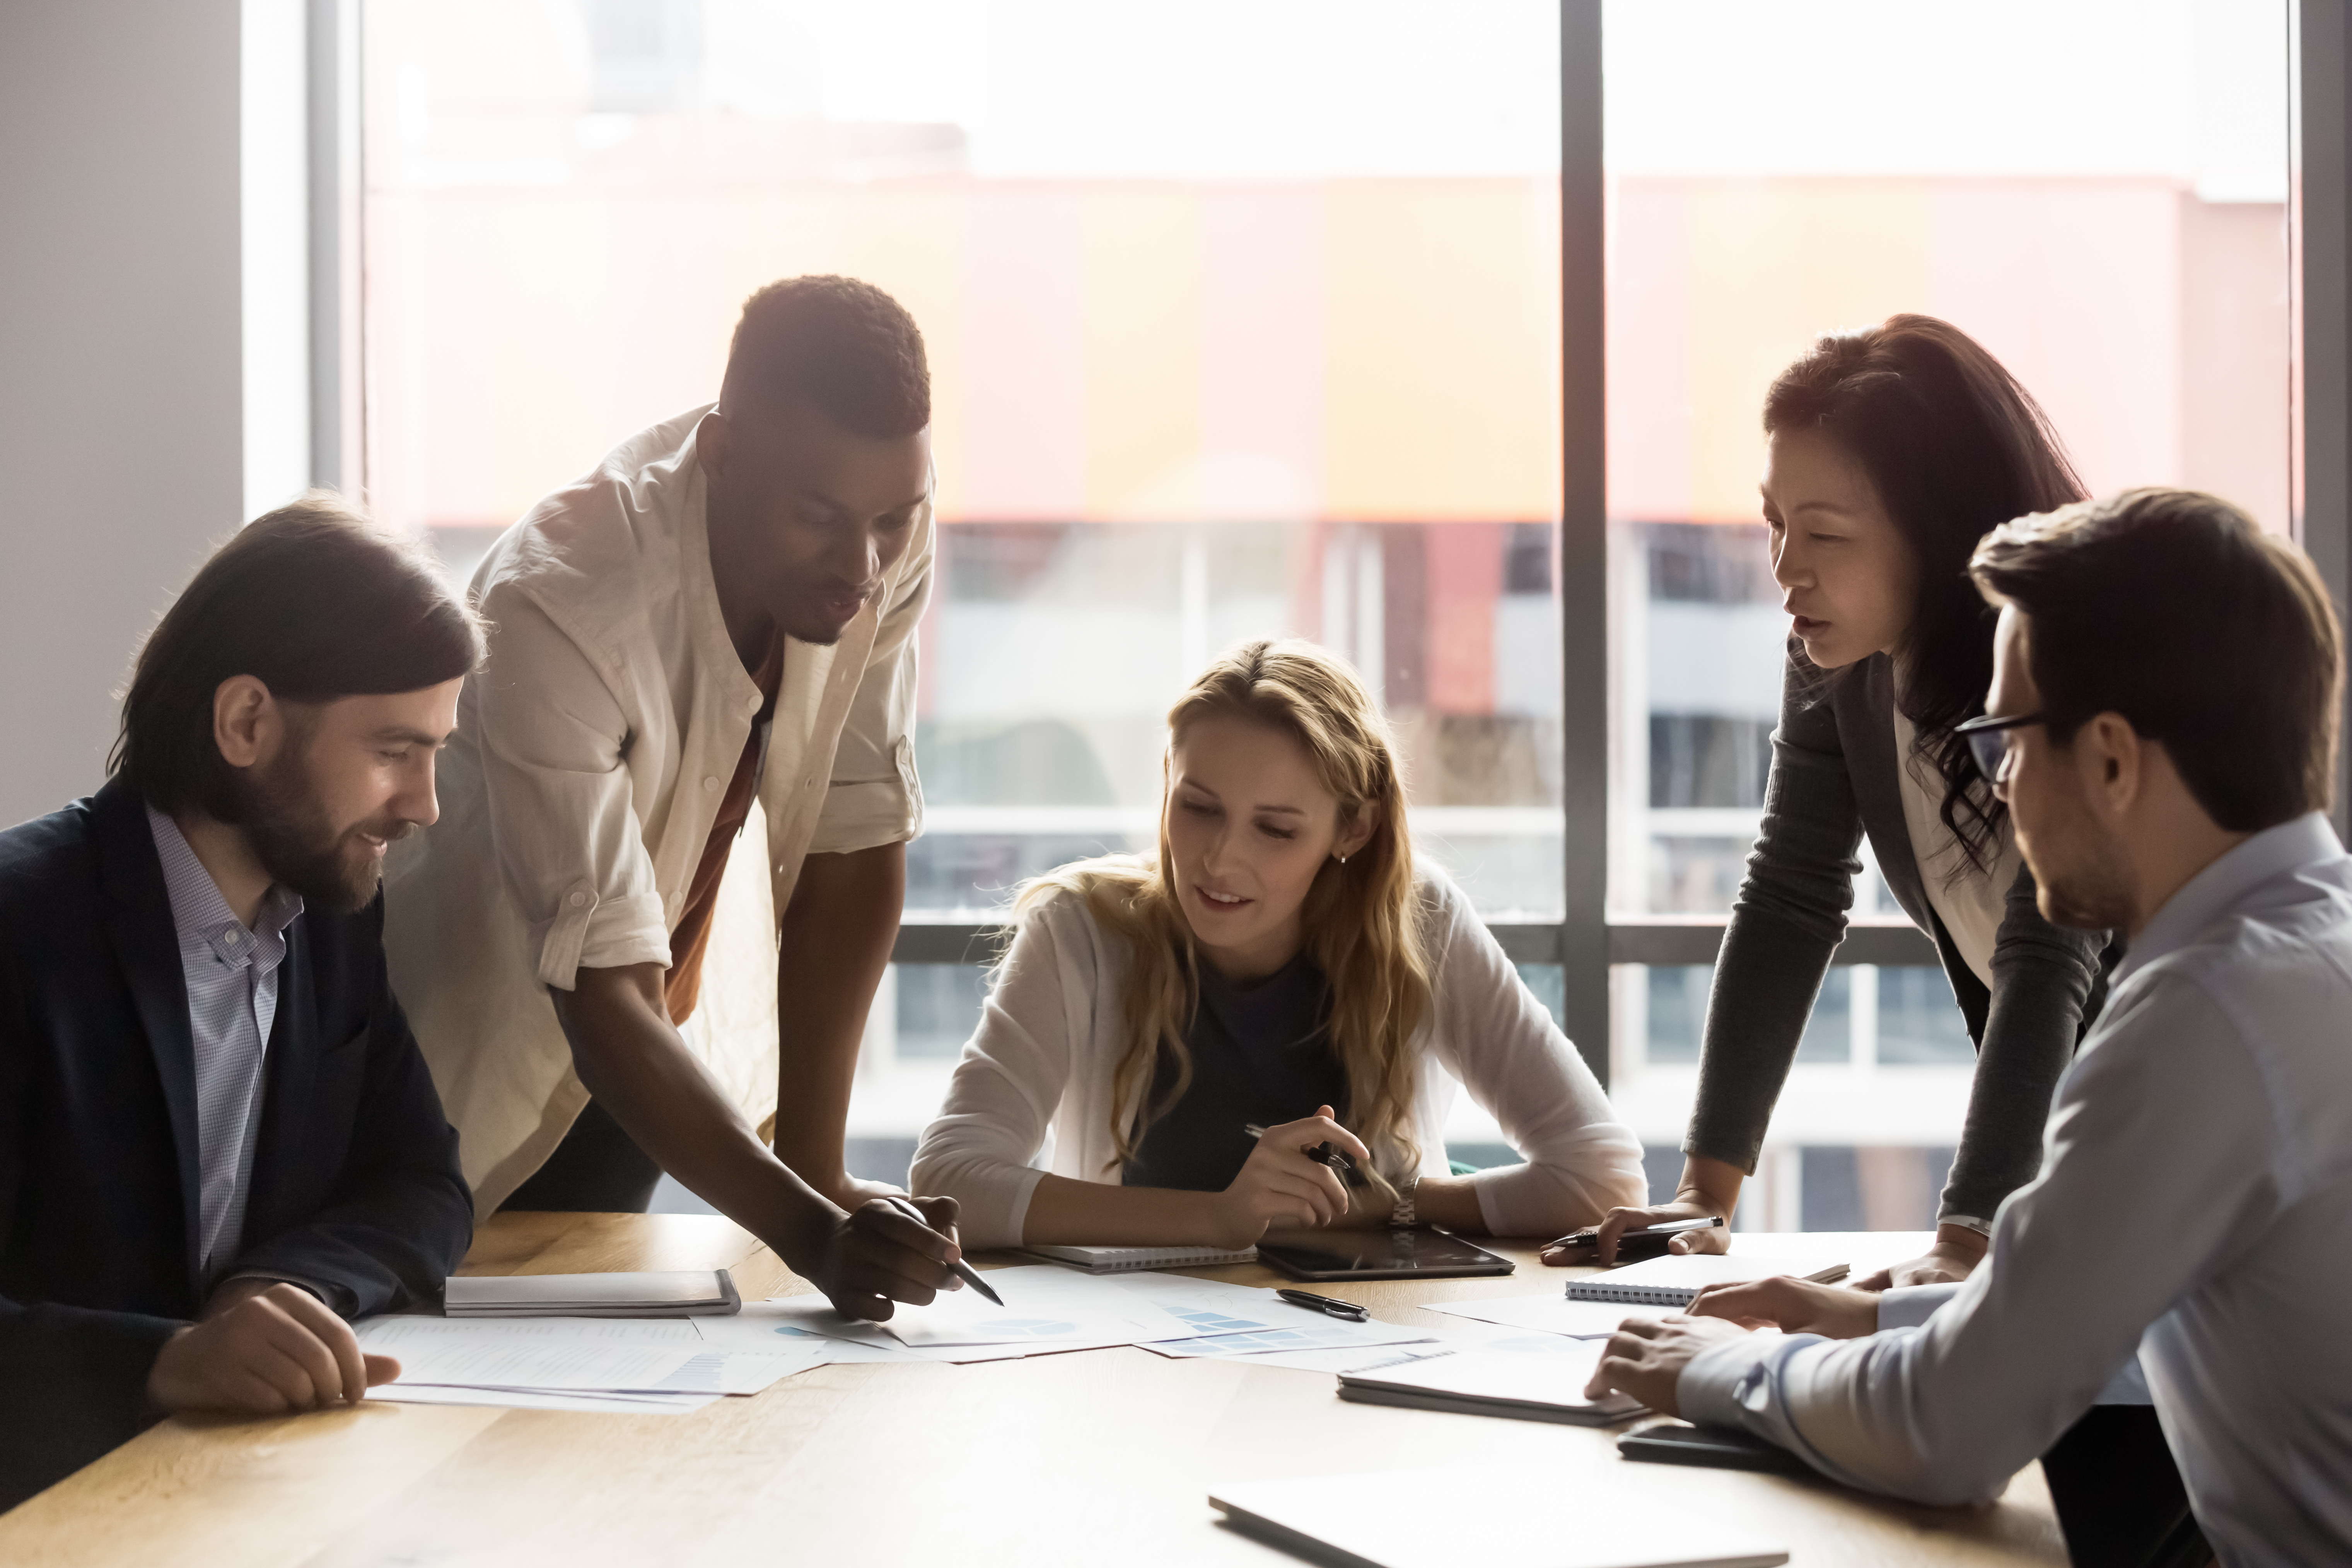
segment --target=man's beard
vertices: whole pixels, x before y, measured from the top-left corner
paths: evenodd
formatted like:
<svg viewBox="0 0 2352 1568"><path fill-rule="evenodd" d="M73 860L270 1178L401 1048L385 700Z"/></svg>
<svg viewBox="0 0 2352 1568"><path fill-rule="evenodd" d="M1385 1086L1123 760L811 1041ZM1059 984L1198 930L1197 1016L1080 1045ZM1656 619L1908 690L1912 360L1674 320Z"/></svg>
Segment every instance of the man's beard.
<svg viewBox="0 0 2352 1568"><path fill-rule="evenodd" d="M2128 929L2137 916L2136 880L2131 864L2120 846L2093 822L2088 811L2078 806L2067 812L2071 819L2054 831L2045 828L2038 837L2068 844L2068 863L2035 869L2049 920L2055 925L2077 930L2115 931Z"/></svg>
<svg viewBox="0 0 2352 1568"><path fill-rule="evenodd" d="M404 837L413 825L396 819L360 823L340 830L330 821L310 786L299 746L287 748L275 762L239 779L240 827L257 858L275 881L298 894L308 907L333 913L351 913L364 908L375 896L381 871L380 858L360 840L362 833L392 841Z"/></svg>

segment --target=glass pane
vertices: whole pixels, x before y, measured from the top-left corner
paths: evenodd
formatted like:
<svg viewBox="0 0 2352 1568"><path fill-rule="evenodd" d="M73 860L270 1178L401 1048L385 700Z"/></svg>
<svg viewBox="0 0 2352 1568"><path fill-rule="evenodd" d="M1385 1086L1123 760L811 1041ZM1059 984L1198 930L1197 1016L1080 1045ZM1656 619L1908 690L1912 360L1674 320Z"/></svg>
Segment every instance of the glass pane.
<svg viewBox="0 0 2352 1568"><path fill-rule="evenodd" d="M1727 910L1760 802L1787 626L1765 557L1756 492L1764 388L1818 333L1915 310L1948 319L1987 344L2044 404L2095 494L2153 482L2217 490L2281 531L2288 525L2286 8L2270 4L2042 6L2007 2L1955 12L1822 0L1612 0L1606 12L1605 76L1609 191L1610 498L1614 551L1618 713L1614 907L1630 912L1706 913ZM1790 90L1828 73L1835 93Z"/></svg>
<svg viewBox="0 0 2352 1568"><path fill-rule="evenodd" d="M1789 626L1769 567L1757 494L1765 388L1818 334L1915 310L1948 320L1986 344L2043 404L2095 494L2152 482L2213 489L2281 531L2290 524L2287 27L2292 8L2259 0L2053 6L2007 0L1960 9L1860 5L1853 0L1606 0L1605 26L1612 738L1612 910L1627 914L1717 916L1729 910L1757 826ZM1961 1123L1974 1048L1938 971L1841 968L1807 1036L1740 1222L1789 1226L1926 1214ZM1613 981L1612 1098L1653 1151L1653 1185L1669 1182L1693 1092L1707 971L1622 969ZM1873 867L1856 890L1856 919L1901 920Z"/></svg>
<svg viewBox="0 0 2352 1568"><path fill-rule="evenodd" d="M380 512L435 535L453 565L627 434L713 395L735 312L753 288L800 271L853 272L892 290L924 325L933 363L941 542L917 742L931 816L910 868L910 906L937 912L992 909L1019 879L1075 856L1149 843L1159 791L1160 718L1186 679L1234 640L1289 633L1317 637L1359 662L1402 732L1418 831L1491 913L1559 915L1559 640L1551 539L1559 508L1558 15L1549 0L1503 0L1469 9L1325 0L1107 7L1058 0L902 0L850 6L750 0L375 0L365 11L369 484Z"/></svg>

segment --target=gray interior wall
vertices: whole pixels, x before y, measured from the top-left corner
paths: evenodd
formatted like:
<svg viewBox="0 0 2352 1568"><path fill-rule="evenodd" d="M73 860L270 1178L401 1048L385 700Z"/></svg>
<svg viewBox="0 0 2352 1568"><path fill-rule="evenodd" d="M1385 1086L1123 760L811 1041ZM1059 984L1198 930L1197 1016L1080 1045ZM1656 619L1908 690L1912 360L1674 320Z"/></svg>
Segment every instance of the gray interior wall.
<svg viewBox="0 0 2352 1568"><path fill-rule="evenodd" d="M39 814L96 786L113 729L114 700L136 642L210 544L237 526L241 503L239 6L235 0L11 0L0 9L0 824Z"/></svg>

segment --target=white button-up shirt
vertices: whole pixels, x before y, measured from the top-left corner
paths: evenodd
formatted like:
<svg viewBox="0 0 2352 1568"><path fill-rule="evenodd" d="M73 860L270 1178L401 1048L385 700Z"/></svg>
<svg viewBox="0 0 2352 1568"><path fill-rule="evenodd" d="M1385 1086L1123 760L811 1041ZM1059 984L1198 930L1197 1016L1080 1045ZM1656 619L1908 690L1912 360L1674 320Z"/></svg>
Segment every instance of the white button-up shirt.
<svg viewBox="0 0 2352 1568"><path fill-rule="evenodd" d="M233 1262L239 1249L264 1106L266 1053L278 1009L280 966L289 951L288 929L304 911L301 898L278 884L268 889L252 929L239 921L173 818L150 806L146 814L171 903L187 997L197 1110L200 1267L208 1283Z"/></svg>
<svg viewBox="0 0 2352 1568"><path fill-rule="evenodd" d="M693 436L706 406L632 437L585 478L546 499L495 544L472 583L492 630L488 665L462 693L457 733L439 766L440 821L394 848L388 868L385 944L394 984L432 1070L481 1212L490 1212L551 1153L585 1100L547 988L572 989L578 969L670 962L669 935L754 722L764 700L733 647L719 610L706 535L705 486ZM759 791L774 910L785 910L806 853L856 851L916 837L922 815L912 748L918 626L933 581L934 521L926 505L907 551L835 646L788 641Z"/></svg>
<svg viewBox="0 0 2352 1568"><path fill-rule="evenodd" d="M1808 1335L1749 1337L1705 1351L1681 1373L1676 1397L1685 1417L1757 1430L1849 1484L1934 1502L1988 1498L2084 1411L2136 1352L2203 1532L2231 1568L2352 1561L2352 865L2324 816L2315 814L2253 836L2208 867L2169 899L2132 945L2103 1016L2057 1089L2040 1176L2001 1205L1988 1260L1925 1325L1840 1342Z"/></svg>

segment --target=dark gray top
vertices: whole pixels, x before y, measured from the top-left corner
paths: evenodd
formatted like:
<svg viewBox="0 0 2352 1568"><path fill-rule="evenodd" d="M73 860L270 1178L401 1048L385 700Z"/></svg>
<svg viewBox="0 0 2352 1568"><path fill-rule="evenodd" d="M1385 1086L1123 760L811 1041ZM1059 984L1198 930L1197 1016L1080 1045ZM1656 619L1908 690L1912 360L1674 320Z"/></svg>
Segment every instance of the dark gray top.
<svg viewBox="0 0 2352 1568"><path fill-rule="evenodd" d="M1234 1181L1255 1146L1245 1125L1272 1126L1312 1116L1322 1103L1333 1106L1345 1124L1348 1088L1345 1070L1329 1048L1324 1027L1328 989L1324 977L1303 952L1274 975L1247 988L1235 988L1203 967L1194 1016L1187 1038L1193 1071L1183 1096L1147 1129L1135 1159L1122 1171L1122 1185L1221 1192ZM1160 1057L1150 1101L1160 1105L1175 1086L1174 1060Z"/></svg>
<svg viewBox="0 0 2352 1568"><path fill-rule="evenodd" d="M1860 838L1867 832L1887 885L1913 922L1934 938L1979 1054L1968 1112L1938 1215L1990 1222L2002 1199L2037 1174L2044 1124L2055 1085L2105 996L2105 975L2117 956L2105 933L2055 928L2039 914L2031 870L2020 867L1996 939L1990 991L1968 966L1930 905L1906 825L1895 747L1893 661L1877 655L1806 697L1792 663L1786 680L1760 828L1718 957L1705 1030L1697 1099L1683 1150L1753 1171L1767 1127L1851 908Z"/></svg>

